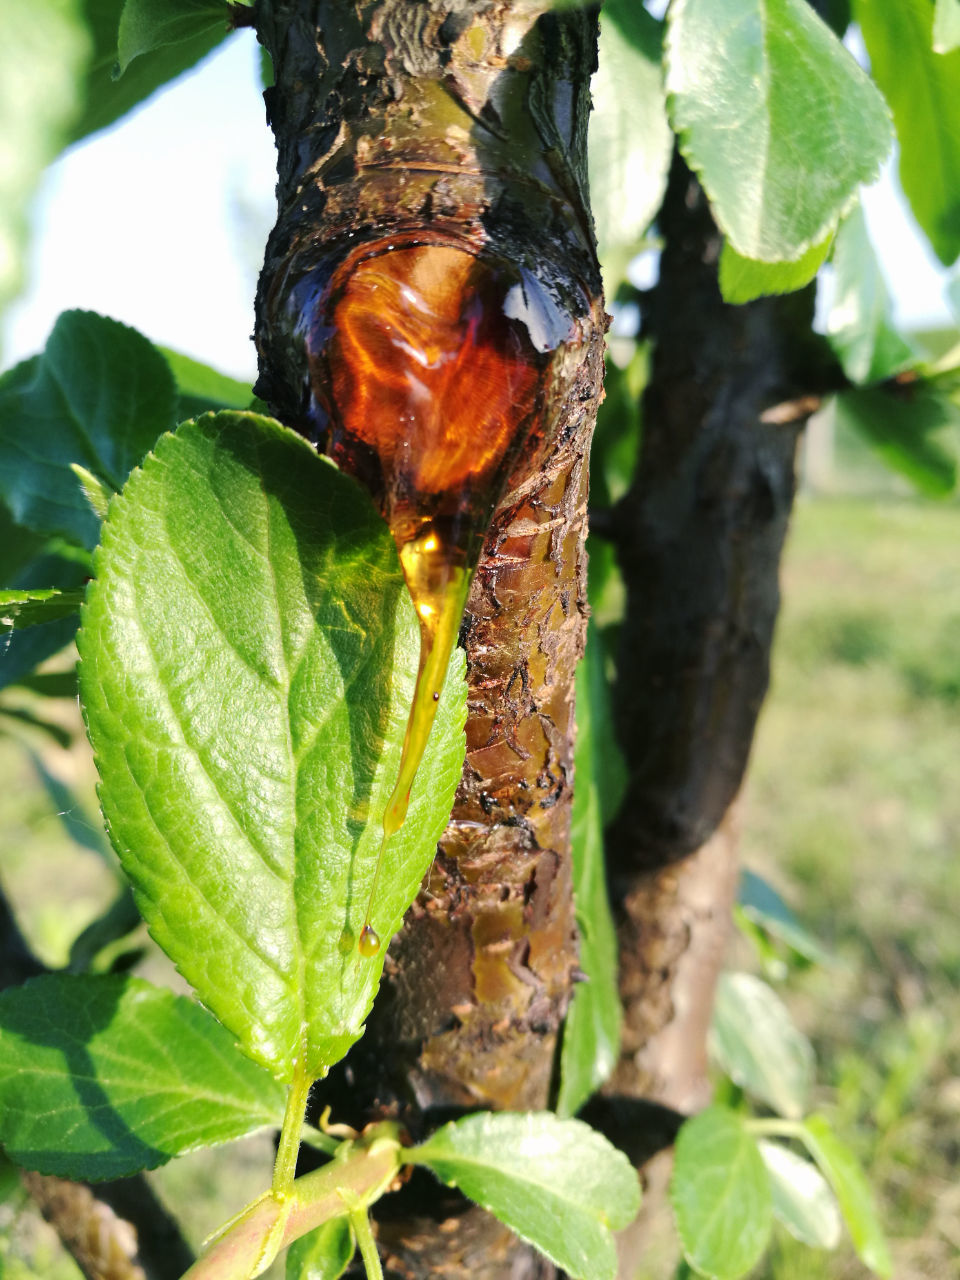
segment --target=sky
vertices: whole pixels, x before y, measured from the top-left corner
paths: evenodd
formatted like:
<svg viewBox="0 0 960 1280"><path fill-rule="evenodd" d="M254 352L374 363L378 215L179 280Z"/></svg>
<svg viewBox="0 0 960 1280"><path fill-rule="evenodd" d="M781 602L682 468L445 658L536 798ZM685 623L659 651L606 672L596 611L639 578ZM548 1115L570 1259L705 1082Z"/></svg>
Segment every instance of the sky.
<svg viewBox="0 0 960 1280"><path fill-rule="evenodd" d="M136 327L156 342L180 350L235 376L253 381L256 361L252 342L253 298L264 242L274 216L275 153L261 98L256 41L250 31L239 31L197 68L115 126L70 151L48 171L37 199L27 289L7 314L0 345L6 365L40 351L59 312L74 307L96 310ZM863 198L866 219L894 298L897 321L905 328L925 328L952 322L942 291L948 274L936 261L900 194L891 162Z"/></svg>

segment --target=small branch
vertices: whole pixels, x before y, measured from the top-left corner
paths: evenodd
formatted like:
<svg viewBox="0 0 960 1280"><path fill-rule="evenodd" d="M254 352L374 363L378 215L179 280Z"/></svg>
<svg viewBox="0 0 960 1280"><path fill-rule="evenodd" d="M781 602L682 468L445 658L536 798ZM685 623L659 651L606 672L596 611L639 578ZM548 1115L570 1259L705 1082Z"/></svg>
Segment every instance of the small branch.
<svg viewBox="0 0 960 1280"><path fill-rule="evenodd" d="M388 1189L400 1168L402 1148L395 1138L383 1136L390 1127L382 1124L366 1144L348 1155L296 1180L285 1203L269 1193L253 1203L208 1249L184 1276L182 1280L249 1280L263 1260L267 1248L275 1244L277 1252L329 1219L342 1216L347 1210L346 1201L367 1207Z"/></svg>
<svg viewBox="0 0 960 1280"><path fill-rule="evenodd" d="M383 1273L378 1250L372 1232L368 1212L362 1208L350 1213L350 1221L358 1244L365 1269L367 1280L383 1280Z"/></svg>
<svg viewBox="0 0 960 1280"><path fill-rule="evenodd" d="M781 402L763 411L759 417L760 422L767 425L787 425L804 421L819 410L822 404L822 397L815 395L805 395L795 399Z"/></svg>
<svg viewBox="0 0 960 1280"><path fill-rule="evenodd" d="M88 1280L147 1280L146 1273L137 1261L137 1240L135 1230L115 1214L110 1207L95 1198L89 1187L64 1180L24 1171L20 1179L48 1222L52 1225Z"/></svg>

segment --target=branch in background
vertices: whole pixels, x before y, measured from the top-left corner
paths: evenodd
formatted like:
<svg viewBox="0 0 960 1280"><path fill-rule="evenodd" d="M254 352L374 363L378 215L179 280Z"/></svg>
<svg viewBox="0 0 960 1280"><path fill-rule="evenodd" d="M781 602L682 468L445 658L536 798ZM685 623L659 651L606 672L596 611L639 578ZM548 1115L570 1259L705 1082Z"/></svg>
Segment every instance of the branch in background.
<svg viewBox="0 0 960 1280"><path fill-rule="evenodd" d="M137 1233L130 1223L118 1218L109 1205L96 1197L89 1186L30 1172L22 1172L22 1183L48 1222L52 1225L88 1280L148 1280L147 1274L137 1262Z"/></svg>
<svg viewBox="0 0 960 1280"><path fill-rule="evenodd" d="M91 1187L32 1172L22 1172L22 1182L46 1219L50 1222L88 1280L178 1280L193 1262L193 1255L175 1222L142 1175ZM4 893L0 890L0 989L20 984L49 970L30 951Z"/></svg>

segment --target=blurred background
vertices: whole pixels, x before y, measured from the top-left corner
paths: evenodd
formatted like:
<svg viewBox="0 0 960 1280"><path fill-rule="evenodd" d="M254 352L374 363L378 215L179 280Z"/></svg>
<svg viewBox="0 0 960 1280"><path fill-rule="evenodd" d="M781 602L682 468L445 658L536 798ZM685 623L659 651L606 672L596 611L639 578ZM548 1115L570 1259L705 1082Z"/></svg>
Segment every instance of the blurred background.
<svg viewBox="0 0 960 1280"><path fill-rule="evenodd" d="M900 1280L960 1278L960 933L955 915L960 898L960 791L952 778L960 754L960 505L955 497L924 501L827 412L813 422L806 438L803 480L783 570L783 598L771 692L757 735L745 807L743 863L772 882L830 956L826 964L793 966L778 988L819 1053L818 1102L861 1156L878 1193ZM35 208L25 291L6 313L0 346L4 368L41 349L59 311L74 307L94 309L247 382L253 380L252 299L264 241L273 219L274 155L261 100L260 64L253 36L242 32L143 109L67 153L46 175ZM4 834L0 873L36 953L50 966L64 965L77 934L108 905L117 888L96 817L92 765L69 702L62 714L63 744L23 722L0 738L0 827ZM943 352L959 338L946 277L912 223L889 165L863 205L900 328L919 334L929 351ZM194 1244L258 1188L271 1156L268 1138L232 1147L229 1162L210 1151L178 1162L152 1177L184 1219ZM0 1276L7 1280L75 1280L79 1273L38 1218L12 1202L0 1206ZM850 1280L867 1274L848 1249L820 1255L780 1234L759 1273L770 1280ZM635 283L648 285L656 275L654 250L634 266ZM152 977L176 980L163 958L151 956ZM759 965L742 941L733 941L738 965ZM821 285L821 311L829 310L829 268Z"/></svg>

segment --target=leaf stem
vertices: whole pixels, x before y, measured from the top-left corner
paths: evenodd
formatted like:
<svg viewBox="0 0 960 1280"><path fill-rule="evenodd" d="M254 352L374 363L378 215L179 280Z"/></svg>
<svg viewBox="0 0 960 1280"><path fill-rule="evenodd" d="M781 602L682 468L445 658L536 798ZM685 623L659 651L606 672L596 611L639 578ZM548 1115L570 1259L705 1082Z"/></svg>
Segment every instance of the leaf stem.
<svg viewBox="0 0 960 1280"><path fill-rule="evenodd" d="M288 1094L274 1170L271 1190L279 1198L284 1198L291 1193L296 1173L296 1166L303 1128L309 1091L313 1082L308 1073L302 1057L295 1066L293 1079Z"/></svg>
<svg viewBox="0 0 960 1280"><path fill-rule="evenodd" d="M356 1237L365 1269L367 1280L383 1280L383 1274L378 1250L373 1236L368 1213L366 1207L359 1207L349 1213L349 1218Z"/></svg>
<svg viewBox="0 0 960 1280"><path fill-rule="evenodd" d="M350 1204L359 1209L373 1202L388 1190L405 1158L395 1126L385 1123L340 1158L298 1179L284 1201L272 1191L258 1198L216 1235L183 1280L250 1280L271 1249L270 1256L329 1219L351 1212Z"/></svg>

